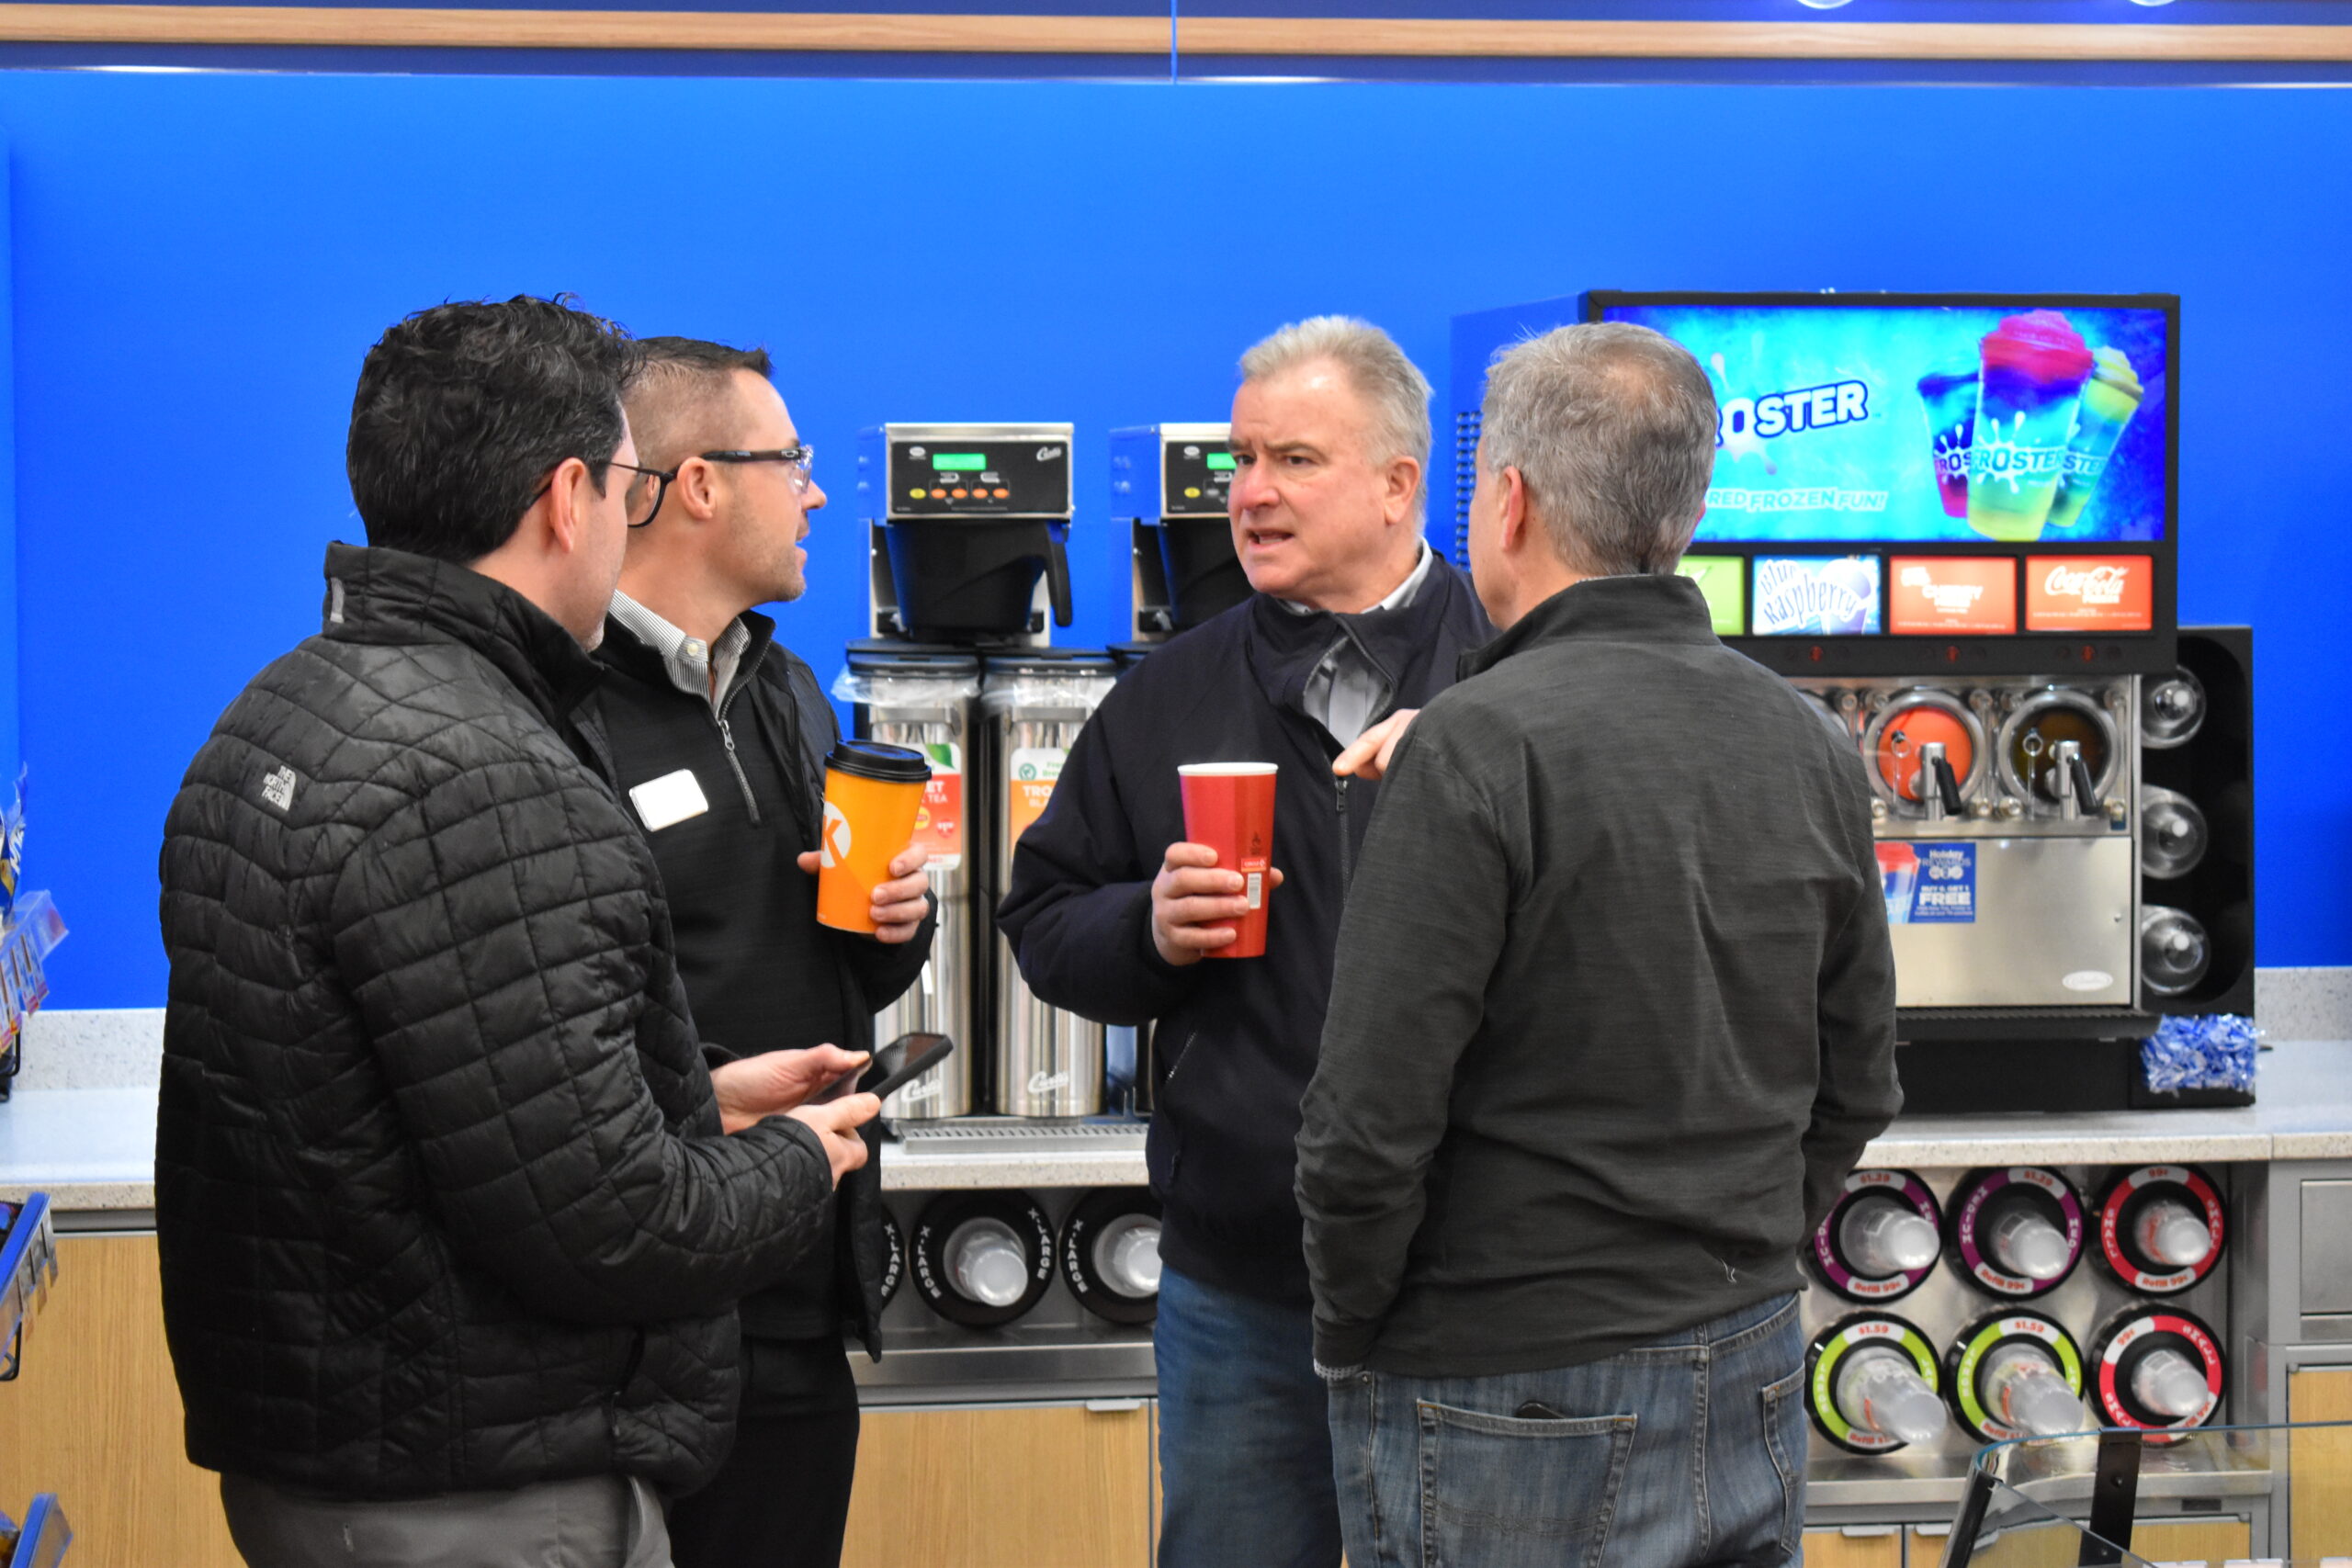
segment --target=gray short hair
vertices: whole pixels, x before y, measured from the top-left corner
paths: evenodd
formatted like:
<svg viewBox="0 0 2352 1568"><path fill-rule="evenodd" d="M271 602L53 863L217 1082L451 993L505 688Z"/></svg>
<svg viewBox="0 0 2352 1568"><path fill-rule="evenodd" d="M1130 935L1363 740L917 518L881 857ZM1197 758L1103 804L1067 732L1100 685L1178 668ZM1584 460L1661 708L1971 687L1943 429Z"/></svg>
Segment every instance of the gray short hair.
<svg viewBox="0 0 2352 1568"><path fill-rule="evenodd" d="M1419 465L1422 478L1412 502L1416 515L1420 515L1426 489L1431 444L1430 405L1432 394L1430 383L1389 335L1374 325L1356 318L1327 314L1286 325L1244 352L1239 364L1244 381L1259 381L1321 359L1339 365L1370 409L1375 463L1408 456Z"/></svg>
<svg viewBox="0 0 2352 1568"><path fill-rule="evenodd" d="M1482 414L1483 463L1490 474L1515 467L1522 477L1531 508L1565 565L1589 577L1670 573L1691 538L1713 472L1717 426L1717 404L1706 373L1688 349L1651 329L1627 323L1588 323L1563 327L1499 351L1488 371Z"/></svg>

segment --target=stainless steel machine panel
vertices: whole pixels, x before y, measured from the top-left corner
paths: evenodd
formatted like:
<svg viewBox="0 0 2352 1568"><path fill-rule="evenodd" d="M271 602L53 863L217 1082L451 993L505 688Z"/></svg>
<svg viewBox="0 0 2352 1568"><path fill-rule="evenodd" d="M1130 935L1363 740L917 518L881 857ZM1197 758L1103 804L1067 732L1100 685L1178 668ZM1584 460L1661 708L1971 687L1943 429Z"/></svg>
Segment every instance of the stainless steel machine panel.
<svg viewBox="0 0 2352 1568"><path fill-rule="evenodd" d="M2306 1315L2352 1314L2352 1180L2306 1180L2301 1186L2301 1314Z"/></svg>
<svg viewBox="0 0 2352 1568"><path fill-rule="evenodd" d="M1897 923L1891 928L1898 977L1899 1007L2130 1005L2134 996L2136 850L2132 837L2120 832L2109 838L1976 839L1974 919L1962 923Z"/></svg>
<svg viewBox="0 0 2352 1568"><path fill-rule="evenodd" d="M866 1406L993 1400L1149 1396L1155 1389L1151 1326L1112 1325L1081 1307L1057 1269L1053 1281L1035 1305L1012 1323L993 1328L968 1328L950 1322L931 1308L910 1280L902 1283L882 1314L887 1355L877 1363L853 1348L853 1370ZM920 1214L940 1194L924 1190L887 1193L886 1201L902 1238L913 1236ZM1026 1193L1044 1209L1057 1236L1089 1189L1034 1189Z"/></svg>
<svg viewBox="0 0 2352 1568"><path fill-rule="evenodd" d="M2212 1327L2222 1346L2233 1348L2227 1258L2205 1279L2180 1293L2156 1298L2127 1289L2098 1263L2096 1205L2117 1167L2053 1167L2081 1195L2085 1212L2084 1256L2058 1286L2028 1301L1996 1296L1974 1283L1950 1245L1918 1287L1883 1304L1849 1300L1828 1288L1807 1268L1812 1285L1802 1297L1802 1314L1808 1337L1856 1313L1883 1313L1904 1319L1923 1333L1940 1359L1964 1326L2002 1310L2026 1310L2055 1322L2074 1337L2087 1363L2101 1326L2127 1309L2160 1305L2185 1309ZM1845 1452L1813 1430L1807 1468L1809 1510L1826 1519L1848 1517L1847 1510L1904 1509L1929 1503L1938 1510L1957 1500L1968 1462L1983 1443L1954 1419L1938 1443L1874 1455ZM1965 1172L1949 1169L1917 1169L1948 1220ZM2233 1366L2222 1407L2209 1424L2218 1425L2243 1410L2239 1367ZM2226 1195L2234 1183L2233 1167L2203 1167ZM2267 1475L2250 1476L2250 1484L2267 1488ZM2247 1238L2235 1236L2226 1246L2245 1246Z"/></svg>

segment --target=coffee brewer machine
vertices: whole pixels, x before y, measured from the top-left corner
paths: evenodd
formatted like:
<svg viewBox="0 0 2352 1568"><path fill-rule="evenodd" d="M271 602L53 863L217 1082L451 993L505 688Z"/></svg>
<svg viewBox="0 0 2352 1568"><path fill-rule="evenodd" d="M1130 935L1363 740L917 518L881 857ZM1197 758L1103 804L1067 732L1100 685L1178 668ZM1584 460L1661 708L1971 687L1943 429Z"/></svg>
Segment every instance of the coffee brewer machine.
<svg viewBox="0 0 2352 1568"><path fill-rule="evenodd" d="M1486 365L1513 342L1574 321L1622 321L1655 329L1687 347L1714 383L1718 450L1705 514L1679 570L1699 581L1719 637L1792 682L1863 767L1895 956L1905 1110L2084 1109L2181 1102L2148 1095L2139 1071L2139 1044L2169 1012L2253 1012L2250 644L2245 631L2176 626L2177 522L2173 480L2179 302L2170 296L1664 295L1610 292L1463 315L1454 321L1456 555L1464 561Z"/></svg>
<svg viewBox="0 0 2352 1568"><path fill-rule="evenodd" d="M1169 423L1114 430L1111 439L1111 517L1128 524L1133 568L1133 637L1138 644L1158 641L1197 625L1247 598L1251 590L1233 547L1227 508L1237 468L1227 445L1227 423Z"/></svg>
<svg viewBox="0 0 2352 1568"><path fill-rule="evenodd" d="M885 1113L905 1122L936 1121L991 1111L1022 1117L1081 1118L1103 1110L1103 1029L1032 997L990 918L1009 874L1013 840L1043 808L1068 746L1111 683L1111 662L1101 653L1049 648L1050 628L1071 624L1071 588L1066 549L1072 506L1070 424L888 423L861 433L857 497L870 531L870 638L852 645L835 694L851 703L858 734L922 749L933 764L919 829L940 911L933 957L917 987L876 1018L877 1038L922 1029L951 1035L959 1053L894 1095Z"/></svg>

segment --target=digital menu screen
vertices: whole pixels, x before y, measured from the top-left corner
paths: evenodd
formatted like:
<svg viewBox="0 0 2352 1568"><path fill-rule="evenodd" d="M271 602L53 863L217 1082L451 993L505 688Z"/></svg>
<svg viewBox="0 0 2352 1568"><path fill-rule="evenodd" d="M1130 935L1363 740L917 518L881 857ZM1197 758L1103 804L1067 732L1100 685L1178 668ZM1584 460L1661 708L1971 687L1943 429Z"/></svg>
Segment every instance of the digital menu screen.
<svg viewBox="0 0 2352 1568"><path fill-rule="evenodd" d="M1743 636L1747 630L1745 604L1747 561L1742 557L1685 554L1677 565L1678 573L1697 582L1709 607L1712 630L1719 637Z"/></svg>
<svg viewBox="0 0 2352 1568"><path fill-rule="evenodd" d="M1896 635L2008 635L2018 631L2017 594L2018 561L2009 557L1895 557L1889 565L1888 630Z"/></svg>
<svg viewBox="0 0 2352 1568"><path fill-rule="evenodd" d="M2029 556L2026 560L2026 629L2036 632L2146 631L2153 626L2154 570L2152 558L2144 556L2107 555L2088 557Z"/></svg>
<svg viewBox="0 0 2352 1568"><path fill-rule="evenodd" d="M1761 636L1826 636L1878 634L1881 630L1881 561L1876 556L1758 556L1754 561L1752 634Z"/></svg>
<svg viewBox="0 0 2352 1568"><path fill-rule="evenodd" d="M2030 305L1702 302L1645 303L1602 300L1601 319L1647 325L1688 347L1710 374L1719 404L1717 458L1697 542L1846 541L1905 545L1970 540L2066 546L2164 540L2167 525L2168 311L2141 305L2036 310Z"/></svg>

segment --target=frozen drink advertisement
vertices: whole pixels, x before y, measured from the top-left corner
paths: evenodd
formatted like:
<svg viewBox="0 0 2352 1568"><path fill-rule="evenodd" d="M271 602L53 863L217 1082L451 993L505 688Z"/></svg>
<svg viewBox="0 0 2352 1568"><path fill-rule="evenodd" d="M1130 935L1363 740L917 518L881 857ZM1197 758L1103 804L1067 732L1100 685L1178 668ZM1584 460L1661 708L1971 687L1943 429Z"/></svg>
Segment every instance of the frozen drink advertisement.
<svg viewBox="0 0 2352 1568"><path fill-rule="evenodd" d="M2089 348L2059 312L2041 310L2009 318L1982 341L1983 367L1971 447L1968 521L1973 529L1994 539L2018 541L2038 538L2055 497L2085 381L2096 362Z"/></svg>
<svg viewBox="0 0 2352 1568"><path fill-rule="evenodd" d="M2170 313L2161 303L2119 300L2040 307L2030 299L1998 304L1890 304L1826 296L1817 301L1602 301L1604 318L1652 327L1688 347L1709 375L1719 405L1715 465L1693 548L1703 556L1707 543L1808 542L1894 545L2060 539L2065 544L2162 541L2168 525Z"/></svg>
<svg viewBox="0 0 2352 1568"><path fill-rule="evenodd" d="M1973 368L1962 373L1934 374L1920 378L1918 389L1927 416L1939 502L1947 517L1964 518L1968 515L1970 449L1978 398L1978 373Z"/></svg>
<svg viewBox="0 0 2352 1568"><path fill-rule="evenodd" d="M2096 364L2090 379L2086 382L2048 523L2051 528L2073 529L2095 492L2110 457L2140 403L2143 389L2127 358L2115 349L2094 350Z"/></svg>

